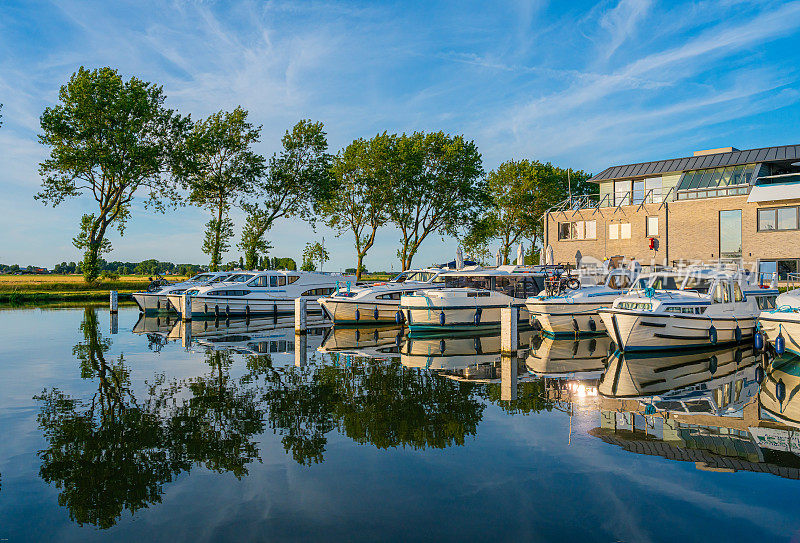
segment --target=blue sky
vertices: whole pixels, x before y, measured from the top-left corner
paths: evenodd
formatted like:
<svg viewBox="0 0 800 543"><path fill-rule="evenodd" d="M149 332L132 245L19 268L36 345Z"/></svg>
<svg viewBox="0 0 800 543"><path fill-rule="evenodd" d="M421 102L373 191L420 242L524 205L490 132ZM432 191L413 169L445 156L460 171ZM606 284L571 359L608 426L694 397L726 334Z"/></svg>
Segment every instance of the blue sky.
<svg viewBox="0 0 800 543"><path fill-rule="evenodd" d="M78 198L53 210L32 199L41 183L36 168L47 152L37 141L39 114L56 101L59 88L78 67L110 66L164 86L169 106L196 117L241 105L250 111L253 122L263 124L262 154L276 152L282 133L302 117L324 122L334 152L356 138L379 133L442 130L476 140L487 171L506 159L530 158L597 173L608 165L688 155L694 150L732 145L741 148L798 143L800 2L743 1L659 2L640 0L601 2L189 2L43 2L0 2L0 103L4 103L0 143L0 262L50 266L81 257L71 244L81 214L91 210L88 198ZM162 216L136 205L124 238L113 232L111 260L161 259L177 262L207 262L201 251L206 212L188 207ZM336 270L354 263L353 239L287 219L269 233L274 255L299 258L304 243L324 237ZM369 269L397 268L398 232L386 227L365 262ZM427 239L415 260L417 266L452 258L456 241L435 236ZM234 212L238 235L244 217Z"/></svg>

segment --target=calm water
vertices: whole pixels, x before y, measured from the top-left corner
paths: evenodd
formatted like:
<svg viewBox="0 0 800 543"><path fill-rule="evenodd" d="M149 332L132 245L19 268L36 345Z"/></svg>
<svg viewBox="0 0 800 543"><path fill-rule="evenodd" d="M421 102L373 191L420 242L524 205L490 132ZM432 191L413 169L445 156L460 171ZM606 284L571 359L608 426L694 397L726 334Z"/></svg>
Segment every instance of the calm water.
<svg viewBox="0 0 800 543"><path fill-rule="evenodd" d="M270 322L192 323L190 329L155 319L140 320L136 309L121 309L115 334L106 309L0 310L0 541L56 540L60 541L379 540L514 540L681 541L798 540L800 536L800 456L795 455L800 439L792 433L800 414L800 372L795 361L776 361L768 367L761 388L755 380L759 361L749 347L650 359L608 357L608 340L553 341L522 333L520 359L499 360L499 337L405 338L396 329L311 331L304 350L290 328L277 328ZM779 403L774 392L781 380L787 396Z"/></svg>

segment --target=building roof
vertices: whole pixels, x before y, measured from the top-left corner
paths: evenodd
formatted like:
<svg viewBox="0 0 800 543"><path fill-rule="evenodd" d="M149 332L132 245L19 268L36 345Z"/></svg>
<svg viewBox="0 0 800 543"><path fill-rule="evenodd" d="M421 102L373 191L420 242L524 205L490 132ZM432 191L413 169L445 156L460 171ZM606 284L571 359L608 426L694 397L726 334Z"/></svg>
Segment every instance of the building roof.
<svg viewBox="0 0 800 543"><path fill-rule="evenodd" d="M669 172L676 172L766 162L795 161L800 160L800 145L788 145L783 146L744 150L739 150L695 156L609 167L590 179L593 182L656 175Z"/></svg>

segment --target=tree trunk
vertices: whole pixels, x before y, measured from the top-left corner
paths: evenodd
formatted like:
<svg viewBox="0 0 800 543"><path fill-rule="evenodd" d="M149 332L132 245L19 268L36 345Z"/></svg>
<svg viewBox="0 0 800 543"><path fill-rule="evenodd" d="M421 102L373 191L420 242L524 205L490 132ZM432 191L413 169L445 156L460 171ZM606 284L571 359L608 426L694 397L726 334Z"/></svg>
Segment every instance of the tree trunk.
<svg viewBox="0 0 800 543"><path fill-rule="evenodd" d="M356 281L359 281L361 277L362 262L363 262L364 253L358 252L357 257L356 277Z"/></svg>
<svg viewBox="0 0 800 543"><path fill-rule="evenodd" d="M221 201L218 209L218 213L215 231L214 234L214 241L211 266L210 267L212 271L217 271L221 263L220 247L221 227L222 223L223 207Z"/></svg>

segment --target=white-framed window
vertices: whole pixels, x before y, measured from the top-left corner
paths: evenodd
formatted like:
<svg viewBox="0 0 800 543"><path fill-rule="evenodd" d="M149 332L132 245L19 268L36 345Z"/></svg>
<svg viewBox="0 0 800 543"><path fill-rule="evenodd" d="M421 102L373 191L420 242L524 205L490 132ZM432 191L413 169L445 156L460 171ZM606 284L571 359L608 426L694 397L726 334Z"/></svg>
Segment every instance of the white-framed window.
<svg viewBox="0 0 800 543"><path fill-rule="evenodd" d="M609 232L608 239L612 240L616 240L619 239L619 224L613 223L614 224L609 224Z"/></svg>
<svg viewBox="0 0 800 543"><path fill-rule="evenodd" d="M596 239L596 221L584 221L566 222L558 223L558 240L573 240Z"/></svg>
<svg viewBox="0 0 800 543"><path fill-rule="evenodd" d="M631 224L629 223L621 223L620 226L620 239L630 239L631 237Z"/></svg>
<svg viewBox="0 0 800 543"><path fill-rule="evenodd" d="M646 237L654 237L659 235L659 222L657 216L648 216L646 219Z"/></svg>

